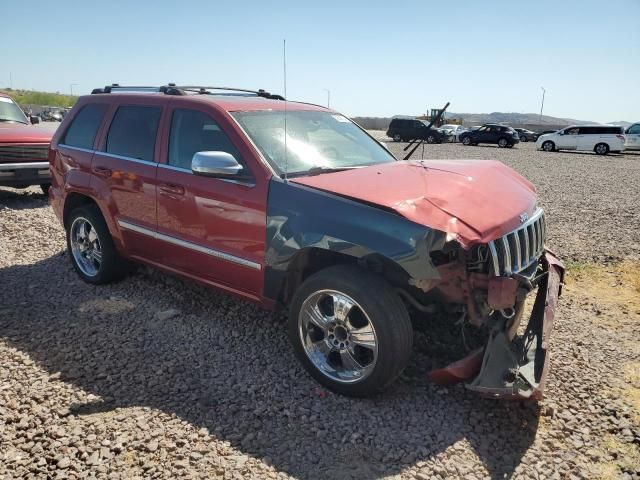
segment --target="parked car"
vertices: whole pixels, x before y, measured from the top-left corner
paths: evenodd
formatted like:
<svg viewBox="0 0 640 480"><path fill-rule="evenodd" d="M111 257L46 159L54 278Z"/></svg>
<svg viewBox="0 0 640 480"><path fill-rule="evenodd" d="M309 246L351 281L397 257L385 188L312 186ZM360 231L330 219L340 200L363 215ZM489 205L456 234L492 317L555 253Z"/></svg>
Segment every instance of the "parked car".
<svg viewBox="0 0 640 480"><path fill-rule="evenodd" d="M640 123L636 123L630 126L629 126L625 133L625 150L640 150Z"/></svg>
<svg viewBox="0 0 640 480"><path fill-rule="evenodd" d="M534 141L536 141L538 137L537 133L527 129L519 128L514 128L515 131L518 132L519 140L523 142Z"/></svg>
<svg viewBox="0 0 640 480"><path fill-rule="evenodd" d="M460 140L465 146L476 145L483 143L488 144L497 144L498 146L503 148L508 147L510 148L519 142L518 134L512 127L496 124L486 124L479 128L465 132L460 135Z"/></svg>
<svg viewBox="0 0 640 480"><path fill-rule="evenodd" d="M406 118L394 118L390 123L386 135L391 138L396 142L404 142L416 139L420 139L424 140L428 143L441 143L444 141L448 141L449 137L446 132L429 126L428 122L422 120Z"/></svg>
<svg viewBox="0 0 640 480"><path fill-rule="evenodd" d="M459 136L464 132L468 130L461 125L453 124L445 124L438 128L444 132L451 137L451 141L459 141Z"/></svg>
<svg viewBox="0 0 640 480"><path fill-rule="evenodd" d="M41 115L43 120L52 122L55 121L61 122L63 118L63 116L60 110L48 108L44 110L43 111Z"/></svg>
<svg viewBox="0 0 640 480"><path fill-rule="evenodd" d="M536 142L536 145L543 150L549 152L560 150L572 150L593 151L597 154L601 155L605 155L611 152L620 152L624 150L625 144L624 128L619 126L591 125L573 125L553 133L541 135Z"/></svg>
<svg viewBox="0 0 640 480"><path fill-rule="evenodd" d="M6 94L0 92L0 186L10 186L16 188L25 188L31 185L40 185L44 194L48 192L50 180L48 158L48 151L52 133L43 129L35 128L32 124L39 123L39 118L35 117L28 118L16 103Z"/></svg>
<svg viewBox="0 0 640 480"><path fill-rule="evenodd" d="M253 96L227 89L221 96L209 87L164 86L144 92L109 87L80 98L53 137L50 154L52 175L51 204L65 229L70 261L82 280L98 286L126 276L128 260L146 263L244 298L269 309L288 309L288 334L297 358L318 382L339 393L357 396L371 395L387 387L404 369L412 349L413 333L409 312L437 310L491 332L486 345L453 365L430 373L435 382L469 381L469 389L494 397L539 398L548 367L547 341L564 269L560 261L545 248L546 222L533 185L498 161L398 161L365 131L337 112L321 106L292 102L260 90ZM515 336L524 311L525 297L536 294L534 310L524 337Z"/></svg>

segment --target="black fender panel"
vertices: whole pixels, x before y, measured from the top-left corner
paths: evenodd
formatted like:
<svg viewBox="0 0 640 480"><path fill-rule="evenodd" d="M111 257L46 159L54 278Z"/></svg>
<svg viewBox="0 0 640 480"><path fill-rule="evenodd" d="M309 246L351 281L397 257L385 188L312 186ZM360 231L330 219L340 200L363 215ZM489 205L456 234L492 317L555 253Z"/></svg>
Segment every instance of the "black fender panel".
<svg viewBox="0 0 640 480"><path fill-rule="evenodd" d="M277 301L291 262L303 250L313 248L327 250L360 259L370 257L387 259L399 265L409 277L418 280L430 280L441 278L430 259L430 251L443 249L446 238L444 233L416 223L388 210L273 177L270 183L267 210L264 296Z"/></svg>

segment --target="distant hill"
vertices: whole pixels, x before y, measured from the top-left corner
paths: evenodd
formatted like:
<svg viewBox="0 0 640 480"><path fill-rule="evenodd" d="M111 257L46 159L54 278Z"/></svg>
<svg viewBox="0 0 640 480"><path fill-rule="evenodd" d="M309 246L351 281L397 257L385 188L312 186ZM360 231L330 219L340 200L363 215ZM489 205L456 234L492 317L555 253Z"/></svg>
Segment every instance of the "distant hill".
<svg viewBox="0 0 640 480"><path fill-rule="evenodd" d="M554 117L545 115L541 116L535 113L515 113L498 112L474 114L472 113L456 113L448 112L445 116L448 118L462 118L465 124L503 123L510 124L532 124L541 125L586 124L597 124L597 122L565 118Z"/></svg>
<svg viewBox="0 0 640 480"><path fill-rule="evenodd" d="M74 105L78 98L77 96L65 95L58 92L53 93L37 91L13 89L8 88L6 89L0 89L0 91L9 95L20 105L24 107L31 105L62 107L70 107Z"/></svg>
<svg viewBox="0 0 640 480"><path fill-rule="evenodd" d="M612 122L609 122L610 124L624 127L625 129L633 124L631 122L623 121L616 121Z"/></svg>

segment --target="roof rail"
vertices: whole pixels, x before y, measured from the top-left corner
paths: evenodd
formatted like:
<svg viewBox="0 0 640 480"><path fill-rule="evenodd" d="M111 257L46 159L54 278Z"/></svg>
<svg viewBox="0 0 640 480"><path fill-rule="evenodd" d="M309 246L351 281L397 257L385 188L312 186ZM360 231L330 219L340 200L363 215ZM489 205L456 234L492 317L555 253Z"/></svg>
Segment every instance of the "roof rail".
<svg viewBox="0 0 640 480"><path fill-rule="evenodd" d="M262 89L256 91L252 90L228 87L202 86L178 86L174 83L169 83L160 87L152 86L122 86L115 83L101 88L92 89L92 94L96 94L111 93L117 91L146 92L154 92L163 93L169 95L186 95L188 91L190 93L216 95L212 91L218 91L237 92L277 100L285 100L283 96L270 93ZM233 93L228 93L223 95L233 95Z"/></svg>
<svg viewBox="0 0 640 480"><path fill-rule="evenodd" d="M145 92L158 92L175 95L182 95L183 93L175 89L175 84L171 83L164 86L157 87L155 86L132 86L128 85L126 86L115 83L101 88L92 89L92 94L96 94L111 93L116 91Z"/></svg>
<svg viewBox="0 0 640 480"><path fill-rule="evenodd" d="M280 100L284 100L283 96L276 94L271 94L263 89L255 90L244 89L232 87L203 86L173 86L176 88L185 91L194 92L200 94L216 94L210 91L214 90L246 93L270 99Z"/></svg>

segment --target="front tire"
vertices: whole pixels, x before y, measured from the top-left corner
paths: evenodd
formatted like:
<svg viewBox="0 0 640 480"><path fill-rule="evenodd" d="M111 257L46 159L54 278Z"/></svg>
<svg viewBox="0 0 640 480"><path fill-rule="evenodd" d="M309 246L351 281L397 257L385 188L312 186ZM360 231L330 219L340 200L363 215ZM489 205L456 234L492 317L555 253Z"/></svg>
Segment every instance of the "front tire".
<svg viewBox="0 0 640 480"><path fill-rule="evenodd" d="M554 142L550 141L545 141L542 145L542 149L547 152L554 152L556 149Z"/></svg>
<svg viewBox="0 0 640 480"><path fill-rule="evenodd" d="M437 141L436 140L435 136L431 135L429 135L426 140L428 144L433 144Z"/></svg>
<svg viewBox="0 0 640 480"><path fill-rule="evenodd" d="M44 196L48 197L49 190L51 185L49 184L41 184L40 187L44 195Z"/></svg>
<svg viewBox="0 0 640 480"><path fill-rule="evenodd" d="M341 265L321 270L307 279L299 288L293 298L289 315L289 336L296 355L305 368L314 379L331 390L347 396L365 397L380 392L396 379L407 364L412 349L413 333L407 309L400 298L383 278L360 268Z"/></svg>
<svg viewBox="0 0 640 480"><path fill-rule="evenodd" d="M71 263L78 274L85 282L98 285L112 282L123 278L128 272L128 264L117 252L105 221L100 211L96 205L87 205L74 209L69 216L66 230L67 246Z"/></svg>
<svg viewBox="0 0 640 480"><path fill-rule="evenodd" d="M521 136L520 139L523 142L528 142L528 138L525 136Z"/></svg>
<svg viewBox="0 0 640 480"><path fill-rule="evenodd" d="M604 143L598 143L594 148L594 152L599 155L606 155L608 154L610 149L608 145Z"/></svg>
<svg viewBox="0 0 640 480"><path fill-rule="evenodd" d="M498 141L498 146L501 148L506 148L509 144L509 142L504 138L500 138Z"/></svg>
<svg viewBox="0 0 640 480"><path fill-rule="evenodd" d="M471 141L470 137L466 136L468 137L464 137L462 141L462 144L466 146L470 146L471 145Z"/></svg>

